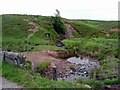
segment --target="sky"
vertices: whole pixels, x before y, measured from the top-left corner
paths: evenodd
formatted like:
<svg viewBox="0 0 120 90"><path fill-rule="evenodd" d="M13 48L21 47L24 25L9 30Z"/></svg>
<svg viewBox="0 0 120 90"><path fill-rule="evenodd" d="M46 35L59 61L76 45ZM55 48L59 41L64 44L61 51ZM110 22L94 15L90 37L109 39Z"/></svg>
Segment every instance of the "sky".
<svg viewBox="0 0 120 90"><path fill-rule="evenodd" d="M61 17L69 19L84 19L101 20L118 20L118 4L119 0L0 0L0 14L24 14L37 15L50 16L54 16L55 10L58 9L60 11Z"/></svg>

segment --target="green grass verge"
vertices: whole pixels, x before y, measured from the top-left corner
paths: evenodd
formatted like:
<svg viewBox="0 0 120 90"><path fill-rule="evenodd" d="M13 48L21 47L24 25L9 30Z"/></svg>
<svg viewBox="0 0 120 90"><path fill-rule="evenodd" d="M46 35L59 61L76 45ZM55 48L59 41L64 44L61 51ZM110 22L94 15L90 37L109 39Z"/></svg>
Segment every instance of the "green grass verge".
<svg viewBox="0 0 120 90"><path fill-rule="evenodd" d="M2 76L9 80L19 84L24 87L33 88L87 88L83 85L87 84L91 86L93 88L101 88L105 85L109 85L118 84L120 83L120 81L117 80L119 79L106 80L98 81L97 79L96 81L92 80L83 81L79 81L75 83L63 81L56 81L50 80L46 78L40 77L39 74L35 73L36 72L31 71L21 68L19 68L13 65L8 65L10 64L3 62L5 63L0 63L0 67L2 64Z"/></svg>
<svg viewBox="0 0 120 90"><path fill-rule="evenodd" d="M6 63L3 63L2 68L2 76L9 80L17 83L25 87L38 88L84 88L86 87L82 84L68 82L62 81L56 81L50 80L46 78L40 77L39 74L32 72L34 71L29 71L21 68L15 67L17 66L10 65Z"/></svg>

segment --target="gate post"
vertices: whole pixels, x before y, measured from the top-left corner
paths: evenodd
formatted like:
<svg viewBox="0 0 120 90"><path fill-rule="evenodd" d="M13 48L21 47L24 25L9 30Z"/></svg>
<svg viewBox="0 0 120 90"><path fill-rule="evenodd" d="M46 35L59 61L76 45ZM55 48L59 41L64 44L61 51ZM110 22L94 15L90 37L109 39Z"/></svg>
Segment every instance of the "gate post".
<svg viewBox="0 0 120 90"><path fill-rule="evenodd" d="M53 80L57 80L57 73L56 66L52 66L52 70L53 78L52 76Z"/></svg>

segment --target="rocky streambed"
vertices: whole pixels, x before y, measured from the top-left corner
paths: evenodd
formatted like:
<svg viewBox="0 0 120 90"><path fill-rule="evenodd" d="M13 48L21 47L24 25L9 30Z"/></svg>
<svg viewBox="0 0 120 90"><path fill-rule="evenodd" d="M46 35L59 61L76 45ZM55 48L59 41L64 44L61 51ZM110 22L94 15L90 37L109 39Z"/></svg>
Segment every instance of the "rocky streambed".
<svg viewBox="0 0 120 90"><path fill-rule="evenodd" d="M83 79L85 80L90 78L90 74L91 70L95 68L99 68L100 66L99 62L96 60L90 60L90 58L81 56L77 57L73 57L69 58L66 60L61 60L57 58L53 57L53 55L54 57L57 53L53 51L44 51L40 52L34 52L29 54L25 54L25 55L27 58L27 60L32 60L31 62L33 63L34 60L34 63L38 63L36 64L36 68L41 62L44 62L50 60L52 63L48 70L46 70L44 74L46 75L44 76L48 76L51 80L53 77L53 72L51 68L52 68L52 64L56 66L57 74L56 72L57 76L56 74L57 78L57 80L73 81L75 81L79 79ZM35 70L37 69L33 67ZM33 64L32 66L34 66Z"/></svg>
<svg viewBox="0 0 120 90"><path fill-rule="evenodd" d="M80 79L86 80L90 78L90 73L92 69L95 69L100 67L100 63L96 60L90 60L89 58L85 57L70 57L72 58L68 58L67 61L69 63L73 64L73 67L70 67L68 70L69 72L63 76L61 75L59 75L57 79L59 80L72 81L73 82L79 79L82 80Z"/></svg>

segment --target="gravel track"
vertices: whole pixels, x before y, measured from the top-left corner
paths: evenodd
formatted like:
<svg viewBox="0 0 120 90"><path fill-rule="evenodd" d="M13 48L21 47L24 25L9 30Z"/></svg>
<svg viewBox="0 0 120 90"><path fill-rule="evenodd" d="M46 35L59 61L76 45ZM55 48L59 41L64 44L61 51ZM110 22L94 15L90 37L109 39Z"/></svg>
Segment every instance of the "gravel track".
<svg viewBox="0 0 120 90"><path fill-rule="evenodd" d="M14 83L10 81L9 81L3 77L0 77L0 82L2 86L0 87L3 88L24 88L16 83Z"/></svg>

